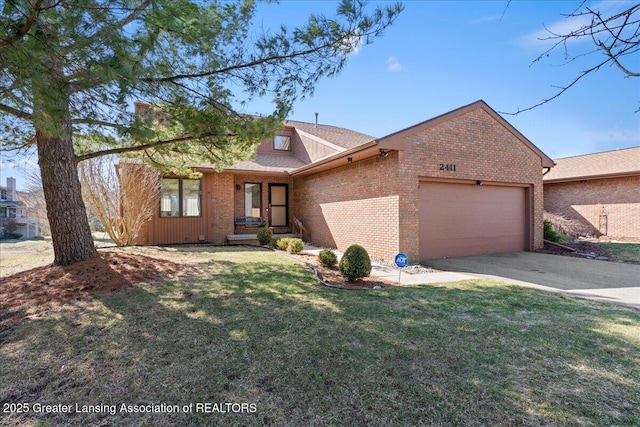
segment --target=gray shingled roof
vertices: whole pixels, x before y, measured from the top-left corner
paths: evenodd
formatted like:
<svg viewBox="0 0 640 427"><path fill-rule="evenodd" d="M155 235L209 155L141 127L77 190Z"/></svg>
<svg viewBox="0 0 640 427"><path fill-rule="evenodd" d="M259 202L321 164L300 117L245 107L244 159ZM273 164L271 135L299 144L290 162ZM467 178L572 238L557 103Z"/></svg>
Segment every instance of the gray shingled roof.
<svg viewBox="0 0 640 427"><path fill-rule="evenodd" d="M316 125L312 123L301 122L297 121L287 120L284 126L290 126L312 135L316 136L326 141L344 148L349 149L373 140L375 137L339 127L320 124Z"/></svg>
<svg viewBox="0 0 640 427"><path fill-rule="evenodd" d="M253 160L240 161L235 163L226 170L242 170L264 172L290 172L305 165L306 163L292 156L265 154L257 154Z"/></svg>
<svg viewBox="0 0 640 427"><path fill-rule="evenodd" d="M559 159L555 159L556 164L549 173L544 176L544 182L563 180L569 181L575 179L585 179L591 177L631 174L640 174L640 147L635 147L626 149L564 158Z"/></svg>

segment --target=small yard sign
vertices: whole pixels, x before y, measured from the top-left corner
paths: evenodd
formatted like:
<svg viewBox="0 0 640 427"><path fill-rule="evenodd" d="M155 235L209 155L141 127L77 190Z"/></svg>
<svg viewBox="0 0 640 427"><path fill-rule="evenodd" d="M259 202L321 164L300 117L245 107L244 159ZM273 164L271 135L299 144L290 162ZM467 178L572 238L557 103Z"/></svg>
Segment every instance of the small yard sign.
<svg viewBox="0 0 640 427"><path fill-rule="evenodd" d="M406 254L402 253L398 253L395 257L395 264L400 268L406 267L408 264L408 258Z"/></svg>
<svg viewBox="0 0 640 427"><path fill-rule="evenodd" d="M408 258L406 254L402 253L398 253L395 257L395 263L400 270L399 269L399 273L398 284L402 283L401 282L401 269L407 266L408 264Z"/></svg>

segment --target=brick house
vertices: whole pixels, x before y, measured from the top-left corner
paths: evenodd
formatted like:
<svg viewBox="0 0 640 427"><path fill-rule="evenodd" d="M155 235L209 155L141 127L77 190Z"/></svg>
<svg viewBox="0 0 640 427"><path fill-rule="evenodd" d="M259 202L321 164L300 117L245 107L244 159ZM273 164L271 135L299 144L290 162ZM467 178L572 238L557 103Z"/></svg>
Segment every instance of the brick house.
<svg viewBox="0 0 640 427"><path fill-rule="evenodd" d="M293 232L294 218L302 222L306 231L305 239L323 246L344 249L354 242L363 245L373 257L390 260L401 250L413 261L441 257L535 249L541 247L543 240L542 216L543 210L542 177L544 168L552 168L553 162L482 100L378 139L342 128L288 120L276 136L261 143L253 160L239 162L220 173L204 164L194 168L204 174L200 180L164 178L159 203L159 212L150 222L140 242L150 244L208 242L223 244L245 238L261 224L271 227L275 233Z"/></svg>
<svg viewBox="0 0 640 427"><path fill-rule="evenodd" d="M640 241L640 147L558 159L554 168L544 176L544 205L546 211L577 220L584 224L589 233L599 237Z"/></svg>

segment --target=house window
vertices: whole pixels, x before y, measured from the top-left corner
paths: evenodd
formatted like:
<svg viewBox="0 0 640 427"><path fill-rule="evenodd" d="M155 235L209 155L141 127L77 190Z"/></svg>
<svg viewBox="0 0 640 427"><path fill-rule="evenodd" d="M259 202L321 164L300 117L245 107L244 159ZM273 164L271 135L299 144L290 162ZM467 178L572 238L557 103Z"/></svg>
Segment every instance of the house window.
<svg viewBox="0 0 640 427"><path fill-rule="evenodd" d="M245 217L260 218L261 216L261 184L257 183L245 183Z"/></svg>
<svg viewBox="0 0 640 427"><path fill-rule="evenodd" d="M182 184L183 216L196 217L201 215L200 180L189 180L183 179Z"/></svg>
<svg viewBox="0 0 640 427"><path fill-rule="evenodd" d="M201 215L201 193L200 188L201 184L201 180L184 179L174 178L162 178L160 197L160 217L196 217Z"/></svg>
<svg viewBox="0 0 640 427"><path fill-rule="evenodd" d="M4 190L0 190L0 200L6 200L8 199L7 190L2 189Z"/></svg>
<svg viewBox="0 0 640 427"><path fill-rule="evenodd" d="M7 217L7 208L5 207L0 207L0 217Z"/></svg>
<svg viewBox="0 0 640 427"><path fill-rule="evenodd" d="M291 149L291 144L290 142L291 140L290 136L276 135L274 139L274 148L275 150L286 151L290 151Z"/></svg>

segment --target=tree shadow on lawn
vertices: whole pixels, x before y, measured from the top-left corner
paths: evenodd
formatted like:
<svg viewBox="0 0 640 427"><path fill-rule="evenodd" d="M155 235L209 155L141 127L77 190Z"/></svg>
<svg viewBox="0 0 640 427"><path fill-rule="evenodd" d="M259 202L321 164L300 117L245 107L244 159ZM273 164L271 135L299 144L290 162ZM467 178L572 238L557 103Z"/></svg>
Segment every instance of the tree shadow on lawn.
<svg viewBox="0 0 640 427"><path fill-rule="evenodd" d="M217 403L225 413L179 412L174 413L26 414L11 418L19 422L44 422L59 425L145 424L162 425L552 425L631 425L640 423L640 371L638 338L628 335L640 329L640 314L631 310L534 290L478 281L436 286L352 292L318 288L309 271L289 260L255 250L251 261L233 262L234 254L196 266L211 273L153 285L139 285L125 293L99 296L86 306L79 303L69 311L24 325L0 350L9 368L0 383L0 403L37 402L72 404L145 404L188 405L203 402ZM225 403L255 403L255 411L234 412Z"/></svg>

